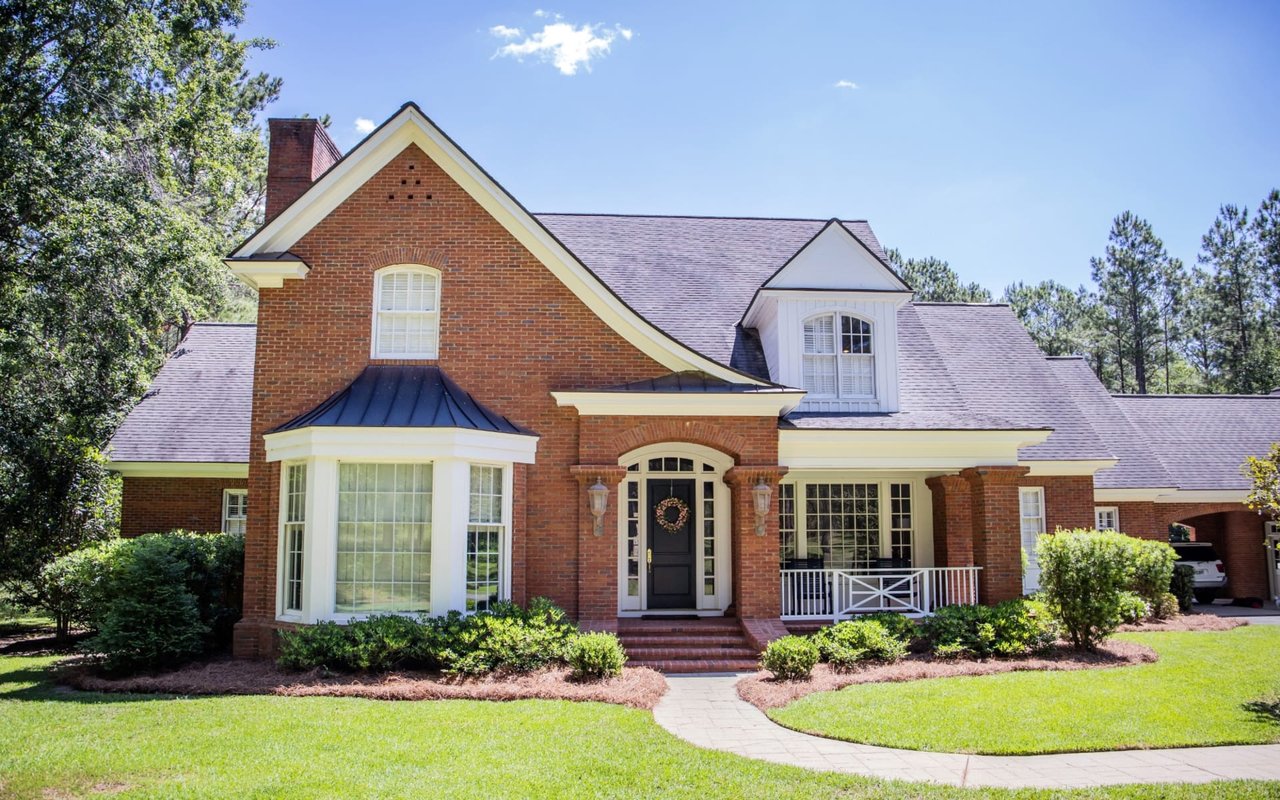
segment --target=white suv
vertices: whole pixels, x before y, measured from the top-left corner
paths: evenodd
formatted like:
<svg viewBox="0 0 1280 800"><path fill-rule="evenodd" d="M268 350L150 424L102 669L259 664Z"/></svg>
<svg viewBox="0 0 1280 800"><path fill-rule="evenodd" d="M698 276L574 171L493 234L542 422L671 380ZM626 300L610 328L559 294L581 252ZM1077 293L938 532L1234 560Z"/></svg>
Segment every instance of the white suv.
<svg viewBox="0 0 1280 800"><path fill-rule="evenodd" d="M1224 565L1212 544L1203 542L1170 543L1178 557L1177 563L1190 565L1194 571L1194 593L1197 602L1203 604L1210 603L1217 598L1228 581Z"/></svg>

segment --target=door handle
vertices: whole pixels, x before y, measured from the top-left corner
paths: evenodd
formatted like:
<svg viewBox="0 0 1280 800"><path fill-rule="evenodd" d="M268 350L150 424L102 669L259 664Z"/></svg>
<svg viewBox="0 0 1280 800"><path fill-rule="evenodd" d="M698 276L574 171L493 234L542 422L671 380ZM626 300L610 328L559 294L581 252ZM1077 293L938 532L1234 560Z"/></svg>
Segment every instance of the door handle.
<svg viewBox="0 0 1280 800"><path fill-rule="evenodd" d="M653 553L651 548L646 548L646 563L647 567L650 572L652 571L652 557Z"/></svg>

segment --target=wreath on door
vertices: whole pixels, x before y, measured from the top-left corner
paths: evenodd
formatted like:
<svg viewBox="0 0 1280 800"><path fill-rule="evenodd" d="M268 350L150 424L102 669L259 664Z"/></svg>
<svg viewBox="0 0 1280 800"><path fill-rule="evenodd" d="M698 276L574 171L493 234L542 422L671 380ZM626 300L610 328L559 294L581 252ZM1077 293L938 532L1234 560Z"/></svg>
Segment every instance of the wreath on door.
<svg viewBox="0 0 1280 800"><path fill-rule="evenodd" d="M673 496L660 501L655 509L656 522L669 533L677 533L688 523L689 511L688 505L678 498ZM674 508L677 512L674 522L669 516L668 511Z"/></svg>

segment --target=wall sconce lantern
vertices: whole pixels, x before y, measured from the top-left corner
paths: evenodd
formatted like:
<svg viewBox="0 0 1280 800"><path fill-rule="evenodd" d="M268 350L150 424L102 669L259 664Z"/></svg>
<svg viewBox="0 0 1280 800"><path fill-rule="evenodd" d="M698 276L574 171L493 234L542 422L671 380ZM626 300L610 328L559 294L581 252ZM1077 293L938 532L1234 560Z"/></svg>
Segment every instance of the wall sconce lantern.
<svg viewBox="0 0 1280 800"><path fill-rule="evenodd" d="M762 479L752 490L752 494L756 519L755 534L759 536L765 536L766 521L769 511L772 492L772 487Z"/></svg>
<svg viewBox="0 0 1280 800"><path fill-rule="evenodd" d="M598 477L596 483L587 489L590 511L594 523L593 534L600 537L603 533L603 520L606 510L609 490Z"/></svg>

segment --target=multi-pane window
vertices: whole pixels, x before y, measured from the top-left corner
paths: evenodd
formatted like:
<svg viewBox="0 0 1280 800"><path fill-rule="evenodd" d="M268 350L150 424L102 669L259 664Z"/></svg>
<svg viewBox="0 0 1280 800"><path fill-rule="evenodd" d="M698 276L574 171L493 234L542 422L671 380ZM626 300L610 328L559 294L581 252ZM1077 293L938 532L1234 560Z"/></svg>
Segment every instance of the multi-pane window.
<svg viewBox="0 0 1280 800"><path fill-rule="evenodd" d="M1110 507L1095 507L1095 526L1097 530L1104 531L1119 531L1118 518L1118 508L1114 506Z"/></svg>
<svg viewBox="0 0 1280 800"><path fill-rule="evenodd" d="M823 484L805 484L806 507L805 512L808 539L817 543L827 568L874 568L879 555L880 515L879 485L875 483Z"/></svg>
<svg viewBox="0 0 1280 800"><path fill-rule="evenodd" d="M835 313L811 318L805 321L803 328L802 383L804 389L817 397L875 397L873 341L871 323L856 317Z"/></svg>
<svg viewBox="0 0 1280 800"><path fill-rule="evenodd" d="M626 543L626 593L628 597L640 597L640 569L642 546L640 532L640 483L634 479L626 482L626 522L627 526Z"/></svg>
<svg viewBox="0 0 1280 800"><path fill-rule="evenodd" d="M244 534L247 517L247 490L228 489L224 491L222 521L222 532Z"/></svg>
<svg viewBox="0 0 1280 800"><path fill-rule="evenodd" d="M890 514L889 525L890 558L910 564L912 559L913 513L911 491L911 483L890 483L889 488Z"/></svg>
<svg viewBox="0 0 1280 800"><path fill-rule="evenodd" d="M438 357L439 295L439 279L435 273L416 269L401 269L381 272L377 275L375 291L374 357L399 358L423 358L432 359Z"/></svg>
<svg viewBox="0 0 1280 800"><path fill-rule="evenodd" d="M466 561L467 568L466 609L470 611L489 610L501 597L501 566L505 534L503 486L503 468L490 466L472 466L470 470L470 490Z"/></svg>
<svg viewBox="0 0 1280 800"><path fill-rule="evenodd" d="M1033 548L1036 535L1046 532L1045 521L1043 489L1039 487L1020 488L1020 516L1022 536L1025 547L1029 543Z"/></svg>
<svg viewBox="0 0 1280 800"><path fill-rule="evenodd" d="M702 553L704 565L704 587L703 592L705 596L714 596L716 591L715 586L716 579L715 558L715 485L713 481L701 482L703 510L702 523L703 527L702 546Z"/></svg>
<svg viewBox="0 0 1280 800"><path fill-rule="evenodd" d="M779 521L780 543L780 561L784 568L790 558L804 557L797 553L795 503L795 485L788 483L779 484Z"/></svg>
<svg viewBox="0 0 1280 800"><path fill-rule="evenodd" d="M284 576L282 605L285 612L301 612L303 599L303 552L305 533L307 468L305 464L290 464L285 467L282 493L284 498L283 553Z"/></svg>
<svg viewBox="0 0 1280 800"><path fill-rule="evenodd" d="M429 612L430 606L432 469L430 464L339 464L339 497L338 508L335 611L361 613L390 612Z"/></svg>

